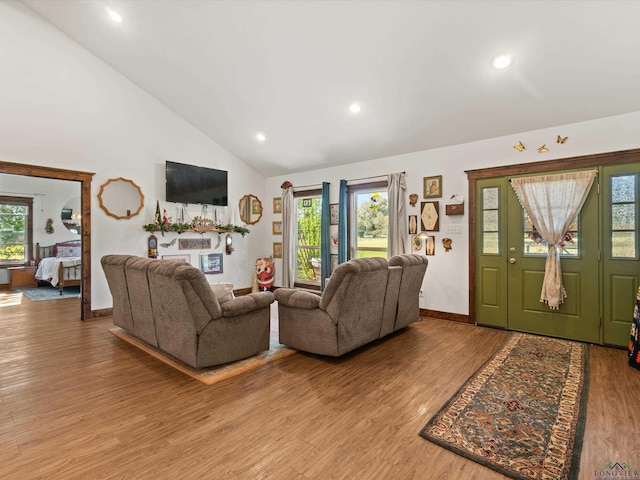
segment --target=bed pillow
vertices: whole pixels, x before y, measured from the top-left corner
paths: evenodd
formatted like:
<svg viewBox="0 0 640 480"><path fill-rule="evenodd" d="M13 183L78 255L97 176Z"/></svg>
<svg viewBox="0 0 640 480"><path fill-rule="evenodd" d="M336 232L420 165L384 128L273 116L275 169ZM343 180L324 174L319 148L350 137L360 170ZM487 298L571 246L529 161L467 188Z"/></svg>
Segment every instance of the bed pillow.
<svg viewBox="0 0 640 480"><path fill-rule="evenodd" d="M76 257L81 257L81 245L78 243L58 243L55 248L56 254L55 254L57 258Z"/></svg>
<svg viewBox="0 0 640 480"><path fill-rule="evenodd" d="M234 298L233 287L232 283L224 283L223 282L219 283L211 284L211 287L218 300L220 304L222 304Z"/></svg>

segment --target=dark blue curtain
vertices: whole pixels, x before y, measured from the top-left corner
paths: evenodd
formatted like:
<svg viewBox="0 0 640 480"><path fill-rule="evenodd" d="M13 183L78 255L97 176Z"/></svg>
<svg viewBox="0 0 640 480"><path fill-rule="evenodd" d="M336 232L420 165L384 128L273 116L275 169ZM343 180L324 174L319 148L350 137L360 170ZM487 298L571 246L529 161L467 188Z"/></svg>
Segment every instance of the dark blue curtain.
<svg viewBox="0 0 640 480"><path fill-rule="evenodd" d="M322 200L321 223L321 289L324 290L325 284L325 280L329 277L331 272L330 259L331 244L330 233L330 207L329 182L322 182Z"/></svg>
<svg viewBox="0 0 640 480"><path fill-rule="evenodd" d="M342 263L347 261L347 254L348 250L347 239L347 181L343 179L344 180L340 180L339 203L338 237L338 263Z"/></svg>

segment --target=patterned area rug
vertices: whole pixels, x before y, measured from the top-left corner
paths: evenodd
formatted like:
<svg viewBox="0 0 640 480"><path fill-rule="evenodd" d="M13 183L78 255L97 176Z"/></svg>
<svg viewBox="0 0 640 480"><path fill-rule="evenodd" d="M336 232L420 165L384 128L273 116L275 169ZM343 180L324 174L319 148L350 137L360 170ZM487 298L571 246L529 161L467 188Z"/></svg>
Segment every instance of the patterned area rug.
<svg viewBox="0 0 640 480"><path fill-rule="evenodd" d="M515 479L544 479L565 480L577 478L584 428L588 387L588 352L586 344L514 332L493 357L470 378L465 384L427 424L419 434L426 439Z"/></svg>
<svg viewBox="0 0 640 480"><path fill-rule="evenodd" d="M213 367L200 369L196 369L165 353L145 342L132 336L125 330L115 327L109 330L114 335L139 348L172 367L194 378L207 385L212 385L221 381L231 378L269 363L296 353L297 351L279 343L277 332L272 331L270 341L270 349L252 357L235 362Z"/></svg>
<svg viewBox="0 0 640 480"><path fill-rule="evenodd" d="M40 301L57 300L67 298L80 298L80 287L65 287L61 296L57 287L44 286L36 288L32 288L16 289L15 291L23 294L27 298L32 301Z"/></svg>

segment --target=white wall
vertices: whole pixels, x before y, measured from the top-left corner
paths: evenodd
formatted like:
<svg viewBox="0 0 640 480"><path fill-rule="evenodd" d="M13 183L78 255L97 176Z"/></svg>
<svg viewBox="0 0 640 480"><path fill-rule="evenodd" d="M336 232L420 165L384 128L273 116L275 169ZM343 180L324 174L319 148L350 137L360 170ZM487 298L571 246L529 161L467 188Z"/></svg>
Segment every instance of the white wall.
<svg viewBox="0 0 640 480"><path fill-rule="evenodd" d="M229 170L229 204L235 209L242 194L253 193L263 200L265 189L264 178L237 158L56 29L19 2L0 2L0 66L0 160L28 164L95 172L92 188L92 309L111 307L111 297L98 260L108 252L146 255L147 235L141 225L153 222L156 200L164 200L164 160ZM270 223L262 221L250 228L251 233L244 238L234 233L235 253L224 257L224 274L208 276L209 282L230 281L238 288L251 287L255 259L269 253L271 246L263 241L271 231ZM132 180L140 186L145 196L145 206L141 214L129 220L118 220L107 216L99 207L97 197L99 186L109 179L121 176ZM175 253L176 248L169 250L160 249L160 254ZM208 250L202 253L222 252L222 246L216 250ZM169 235L159 240L174 238Z"/></svg>
<svg viewBox="0 0 640 480"><path fill-rule="evenodd" d="M468 196L468 185L466 171L496 166L534 162L636 148L640 148L640 112L574 124L433 150L372 160L346 166L276 177L267 179L267 197L281 196L280 186L285 179L291 181L295 187L326 181L330 182L331 203L337 203L340 179L353 179L402 171L406 171L407 187L407 205L409 193L418 193L420 198L416 207L407 206L409 215L419 215L419 202L423 200L423 178L427 176L443 175L443 198L437 199L440 203L440 231L433 233L436 237L436 254L429 257L429 266L423 283L424 297L420 303L421 308L459 314L468 314L469 291ZM453 194L465 196L465 216L445 216L444 206ZM445 253L441 241L444 236L453 239L453 249ZM276 286L281 284L281 260L276 260ZM512 147L520 141L527 147L520 153ZM556 143L557 134L569 137L563 145ZM461 226L461 234L456 234L449 231L449 226ZM544 144L551 150L541 155L536 149ZM281 219L282 215L274 214L269 207L270 221ZM274 241L281 241L281 236L273 236Z"/></svg>

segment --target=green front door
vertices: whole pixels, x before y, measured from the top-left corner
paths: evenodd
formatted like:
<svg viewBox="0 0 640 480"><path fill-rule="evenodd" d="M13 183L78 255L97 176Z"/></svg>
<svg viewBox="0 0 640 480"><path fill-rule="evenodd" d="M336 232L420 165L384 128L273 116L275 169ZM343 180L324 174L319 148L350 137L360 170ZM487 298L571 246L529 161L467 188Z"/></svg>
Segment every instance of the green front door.
<svg viewBox="0 0 640 480"><path fill-rule="evenodd" d="M560 249L562 277L567 296L558 309L553 310L539 299L544 277L547 247L527 217L512 188L507 189L507 280L508 290L507 307L508 313L507 328L527 332L596 343L600 343L600 331L598 239L598 188L596 179L575 223L565 237Z"/></svg>
<svg viewBox="0 0 640 480"><path fill-rule="evenodd" d="M478 324L496 326L514 330L591 342L600 343L600 292L598 252L599 213L598 186L594 184L571 233L571 241L567 240L561 255L564 285L568 296L558 310L553 310L539 300L545 268L546 248L539 241L506 177L479 179L476 185L476 253L476 320Z"/></svg>

